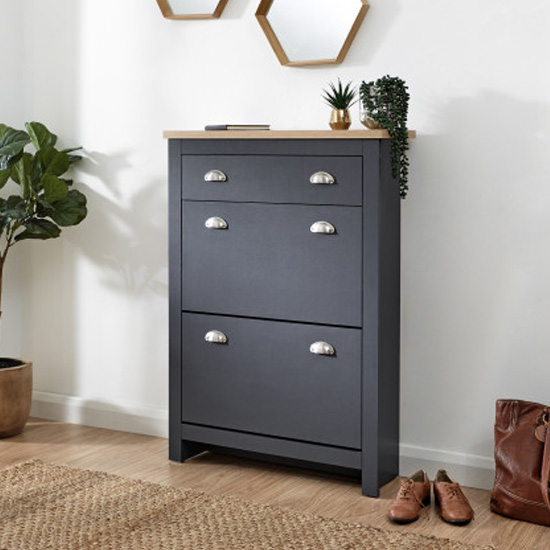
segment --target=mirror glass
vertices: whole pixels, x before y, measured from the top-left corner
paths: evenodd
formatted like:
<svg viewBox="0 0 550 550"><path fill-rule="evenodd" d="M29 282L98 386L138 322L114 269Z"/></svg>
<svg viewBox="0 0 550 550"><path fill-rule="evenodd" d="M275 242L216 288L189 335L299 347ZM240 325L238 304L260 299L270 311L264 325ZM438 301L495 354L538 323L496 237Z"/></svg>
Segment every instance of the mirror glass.
<svg viewBox="0 0 550 550"><path fill-rule="evenodd" d="M257 15L264 15L275 38L287 59L287 64L304 64L341 62L368 8L368 0L264 0L258 9ZM276 49L269 31L263 27L275 50Z"/></svg>
<svg viewBox="0 0 550 550"><path fill-rule="evenodd" d="M168 0L168 3L173 13L177 15L212 14L215 10L220 0Z"/></svg>

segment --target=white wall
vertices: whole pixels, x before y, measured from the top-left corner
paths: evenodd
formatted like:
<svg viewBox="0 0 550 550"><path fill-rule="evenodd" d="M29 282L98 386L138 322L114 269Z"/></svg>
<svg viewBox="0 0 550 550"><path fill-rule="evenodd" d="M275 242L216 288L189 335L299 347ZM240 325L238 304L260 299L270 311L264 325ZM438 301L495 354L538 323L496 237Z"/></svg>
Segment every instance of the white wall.
<svg viewBox="0 0 550 550"><path fill-rule="evenodd" d="M19 123L23 112L23 105L22 101L25 52L22 30L23 16L23 6L21 2L10 0L0 0L0 21L4 22L0 36L0 122L10 125ZM20 284L25 277L25 263L28 255L27 251L14 249L10 254L9 265L4 276L4 286L10 289L3 294L2 310L6 311L5 316L6 320L0 323L0 355L21 356L22 325L24 316L21 304L24 290Z"/></svg>
<svg viewBox="0 0 550 550"><path fill-rule="evenodd" d="M0 120L6 124L17 123L21 115L22 105L20 100L23 89L23 79L24 45L22 33L23 11L23 3L11 0L0 0L0 20L4 23L0 35L0 73L2 77L2 84L0 88Z"/></svg>
<svg viewBox="0 0 550 550"><path fill-rule="evenodd" d="M167 402L167 204L164 129L199 129L209 122L269 122L273 129L327 129L329 111L320 98L321 87L338 78L358 82L391 73L407 80L411 94L410 126L419 132L411 150L411 196L403 202L402 289L402 471L447 465L464 483L490 485L494 399L502 395L548 402L550 341L547 335L550 325L549 186L550 74L548 67L550 4L543 0L520 3L509 0L442 2L435 0L371 0L371 8L343 65L302 68L280 67L254 16L259 0L230 0L220 21L170 21L163 19L154 0L23 0L25 49L24 95L11 99L22 120L39 119L50 125L68 145L82 144L89 155L76 176L89 197L90 215L80 227L67 229L64 238L52 242L23 244L28 255L27 280L13 281L8 293L23 295L23 308L5 308L4 322L22 316L19 352L35 360L35 413L153 433L164 433ZM0 1L0 17L17 20L16 1Z"/></svg>

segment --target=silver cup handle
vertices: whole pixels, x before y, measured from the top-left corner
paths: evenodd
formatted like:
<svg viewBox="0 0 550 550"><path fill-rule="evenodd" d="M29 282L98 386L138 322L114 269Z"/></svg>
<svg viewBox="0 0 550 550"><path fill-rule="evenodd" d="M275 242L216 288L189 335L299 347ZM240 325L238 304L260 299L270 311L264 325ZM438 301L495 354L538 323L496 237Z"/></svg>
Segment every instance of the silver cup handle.
<svg viewBox="0 0 550 550"><path fill-rule="evenodd" d="M204 176L204 181L209 182L223 182L227 181L227 177L225 173L219 170L215 169L207 172Z"/></svg>
<svg viewBox="0 0 550 550"><path fill-rule="evenodd" d="M208 332L207 332L204 338L206 342L212 343L215 344L226 344L228 340L226 335L222 332L218 330L212 330Z"/></svg>
<svg viewBox="0 0 550 550"><path fill-rule="evenodd" d="M318 341L311 344L309 349L311 353L318 355L331 356L335 354L335 350L333 346L326 342L322 341Z"/></svg>
<svg viewBox="0 0 550 550"><path fill-rule="evenodd" d="M335 182L335 178L330 173L323 171L319 171L311 175L310 180L310 184L323 185L333 185Z"/></svg>

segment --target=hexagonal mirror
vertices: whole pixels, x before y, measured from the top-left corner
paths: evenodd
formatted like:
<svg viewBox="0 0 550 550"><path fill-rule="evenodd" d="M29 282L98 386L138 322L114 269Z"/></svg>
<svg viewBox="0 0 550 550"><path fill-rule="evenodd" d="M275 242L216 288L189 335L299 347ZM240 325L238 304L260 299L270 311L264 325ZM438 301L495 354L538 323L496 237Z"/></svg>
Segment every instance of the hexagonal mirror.
<svg viewBox="0 0 550 550"><path fill-rule="evenodd" d="M256 16L281 64L294 66L339 63L343 61L369 8L368 0L262 0L256 12Z"/></svg>
<svg viewBox="0 0 550 550"><path fill-rule="evenodd" d="M228 0L156 0L164 17L171 19L200 19L219 18Z"/></svg>

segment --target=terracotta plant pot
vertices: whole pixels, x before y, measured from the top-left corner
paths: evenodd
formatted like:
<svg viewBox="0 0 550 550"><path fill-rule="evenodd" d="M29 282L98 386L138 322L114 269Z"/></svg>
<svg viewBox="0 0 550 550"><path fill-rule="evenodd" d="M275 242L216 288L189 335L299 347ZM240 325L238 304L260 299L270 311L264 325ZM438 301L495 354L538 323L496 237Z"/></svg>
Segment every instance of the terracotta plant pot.
<svg viewBox="0 0 550 550"><path fill-rule="evenodd" d="M14 364L15 366L0 367L0 438L8 437L21 433L27 421L30 412L32 396L32 362L20 360L11 360L0 357L0 365L5 362L9 364Z"/></svg>

